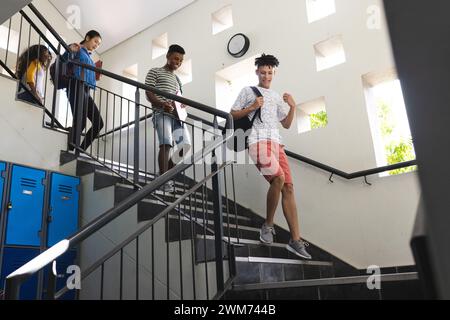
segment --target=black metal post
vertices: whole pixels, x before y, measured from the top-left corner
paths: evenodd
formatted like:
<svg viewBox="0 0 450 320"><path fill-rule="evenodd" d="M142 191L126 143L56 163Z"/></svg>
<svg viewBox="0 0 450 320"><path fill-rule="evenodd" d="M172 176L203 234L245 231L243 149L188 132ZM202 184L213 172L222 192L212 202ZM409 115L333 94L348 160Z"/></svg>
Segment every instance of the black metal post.
<svg viewBox="0 0 450 320"><path fill-rule="evenodd" d="M216 273L217 289L220 293L224 288L224 280L223 257L223 227L222 194L222 172L218 172L212 179L213 194L214 214L215 247L216 267ZM217 157L215 150L212 153L212 157L211 172L215 172L218 170ZM214 126L217 131L218 129L217 118L215 116Z"/></svg>
<svg viewBox="0 0 450 320"><path fill-rule="evenodd" d="M20 298L20 288L22 284L23 280L23 278L15 277L17 278L13 278L7 279L5 281L5 294L4 299L7 300L19 300Z"/></svg>
<svg viewBox="0 0 450 320"><path fill-rule="evenodd" d="M133 180L135 185L139 184L139 134L140 112L140 93L139 88L136 89L135 100L135 118L134 139L134 178Z"/></svg>
<svg viewBox="0 0 450 320"><path fill-rule="evenodd" d="M56 276L53 272L52 264L50 264L50 269L48 273L48 279L47 294L46 299L49 300L55 300L56 286L56 282L57 274Z"/></svg>
<svg viewBox="0 0 450 320"><path fill-rule="evenodd" d="M79 150L81 143L82 123L83 119L84 99L84 83L80 80L75 80L76 82L76 87L78 91L76 94L77 94L77 98L75 104L75 115L76 119L75 136L75 154L78 158L80 154Z"/></svg>

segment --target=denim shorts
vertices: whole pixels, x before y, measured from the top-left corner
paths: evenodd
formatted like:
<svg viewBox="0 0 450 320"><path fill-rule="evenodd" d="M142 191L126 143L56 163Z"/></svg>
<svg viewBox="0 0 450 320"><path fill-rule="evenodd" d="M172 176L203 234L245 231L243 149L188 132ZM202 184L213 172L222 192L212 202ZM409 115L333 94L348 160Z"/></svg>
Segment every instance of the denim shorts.
<svg viewBox="0 0 450 320"><path fill-rule="evenodd" d="M190 134L188 130L187 125L182 123L178 120L166 114L159 112L155 112L153 119L153 123L158 135L159 143L160 146L165 145L169 145L173 147L175 142L176 145L191 145L191 141Z"/></svg>

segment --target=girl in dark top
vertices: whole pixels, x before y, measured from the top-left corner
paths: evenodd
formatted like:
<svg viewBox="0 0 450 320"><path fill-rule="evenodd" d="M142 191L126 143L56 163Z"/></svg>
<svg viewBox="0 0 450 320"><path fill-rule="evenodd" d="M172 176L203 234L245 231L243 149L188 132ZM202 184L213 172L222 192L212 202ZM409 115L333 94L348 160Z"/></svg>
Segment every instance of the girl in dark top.
<svg viewBox="0 0 450 320"><path fill-rule="evenodd" d="M81 143L80 148L84 150L88 149L92 143L98 136L104 124L99 111L90 94L90 90L95 90L96 86L96 75L94 71L76 66L73 67L73 75L76 79L84 82L84 86L78 86L78 88L83 88L84 94L84 98L81 104L77 102L78 98L77 83L81 82L71 80L66 92L69 100L73 116L73 132L75 132L77 125L77 106L83 106L81 131L86 127L86 120L89 119L92 124L90 130L86 132L85 140ZM75 54L74 59L82 63L95 67L95 64L91 57L92 52L98 49L102 41L101 35L96 30L91 30L86 35L83 41L79 44L73 44L70 46L71 52ZM75 134L72 133L71 143L75 144L76 139ZM64 56L68 58L69 53L67 51ZM70 147L68 149L74 149Z"/></svg>

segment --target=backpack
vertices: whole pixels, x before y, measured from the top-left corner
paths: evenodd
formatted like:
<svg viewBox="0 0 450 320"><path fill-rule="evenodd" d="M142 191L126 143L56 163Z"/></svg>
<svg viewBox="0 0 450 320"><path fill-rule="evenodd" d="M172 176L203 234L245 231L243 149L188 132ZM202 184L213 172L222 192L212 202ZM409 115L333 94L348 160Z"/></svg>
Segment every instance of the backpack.
<svg viewBox="0 0 450 320"><path fill-rule="evenodd" d="M228 149L233 150L236 152L240 152L244 150L248 149L248 132L253 126L255 120L258 116L262 123L261 114L261 109L259 108L251 120L246 116L242 118L237 120L233 120L234 126L234 134L233 138L228 141L227 144ZM236 131L238 131L245 134L245 138L244 144L240 143L238 138L242 136L236 134ZM255 87L251 87L257 97L261 97L263 96L259 90ZM222 133L225 135L227 130L225 128Z"/></svg>
<svg viewBox="0 0 450 320"><path fill-rule="evenodd" d="M59 90L68 88L70 80L73 77L74 73L74 69L73 64L69 63L62 63L60 60L59 71L58 75L56 75L56 65L58 61L51 65L49 69L50 77L50 78L52 82L56 87L56 76L58 81L56 90Z"/></svg>

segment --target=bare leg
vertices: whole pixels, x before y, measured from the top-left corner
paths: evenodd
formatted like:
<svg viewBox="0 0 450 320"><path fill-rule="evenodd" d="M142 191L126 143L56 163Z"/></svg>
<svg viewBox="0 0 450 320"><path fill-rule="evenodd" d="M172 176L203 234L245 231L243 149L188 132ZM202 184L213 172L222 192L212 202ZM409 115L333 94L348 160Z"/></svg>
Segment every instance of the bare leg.
<svg viewBox="0 0 450 320"><path fill-rule="evenodd" d="M276 177L271 183L270 189L269 190L267 194L267 215L266 224L270 226L274 225L274 218L277 207L279 203L280 198L284 183L284 176L279 176L281 177Z"/></svg>
<svg viewBox="0 0 450 320"><path fill-rule="evenodd" d="M288 223L290 229L292 240L300 240L300 231L298 218L297 209L295 198L293 184L285 184L282 190L282 202L283 212Z"/></svg>

